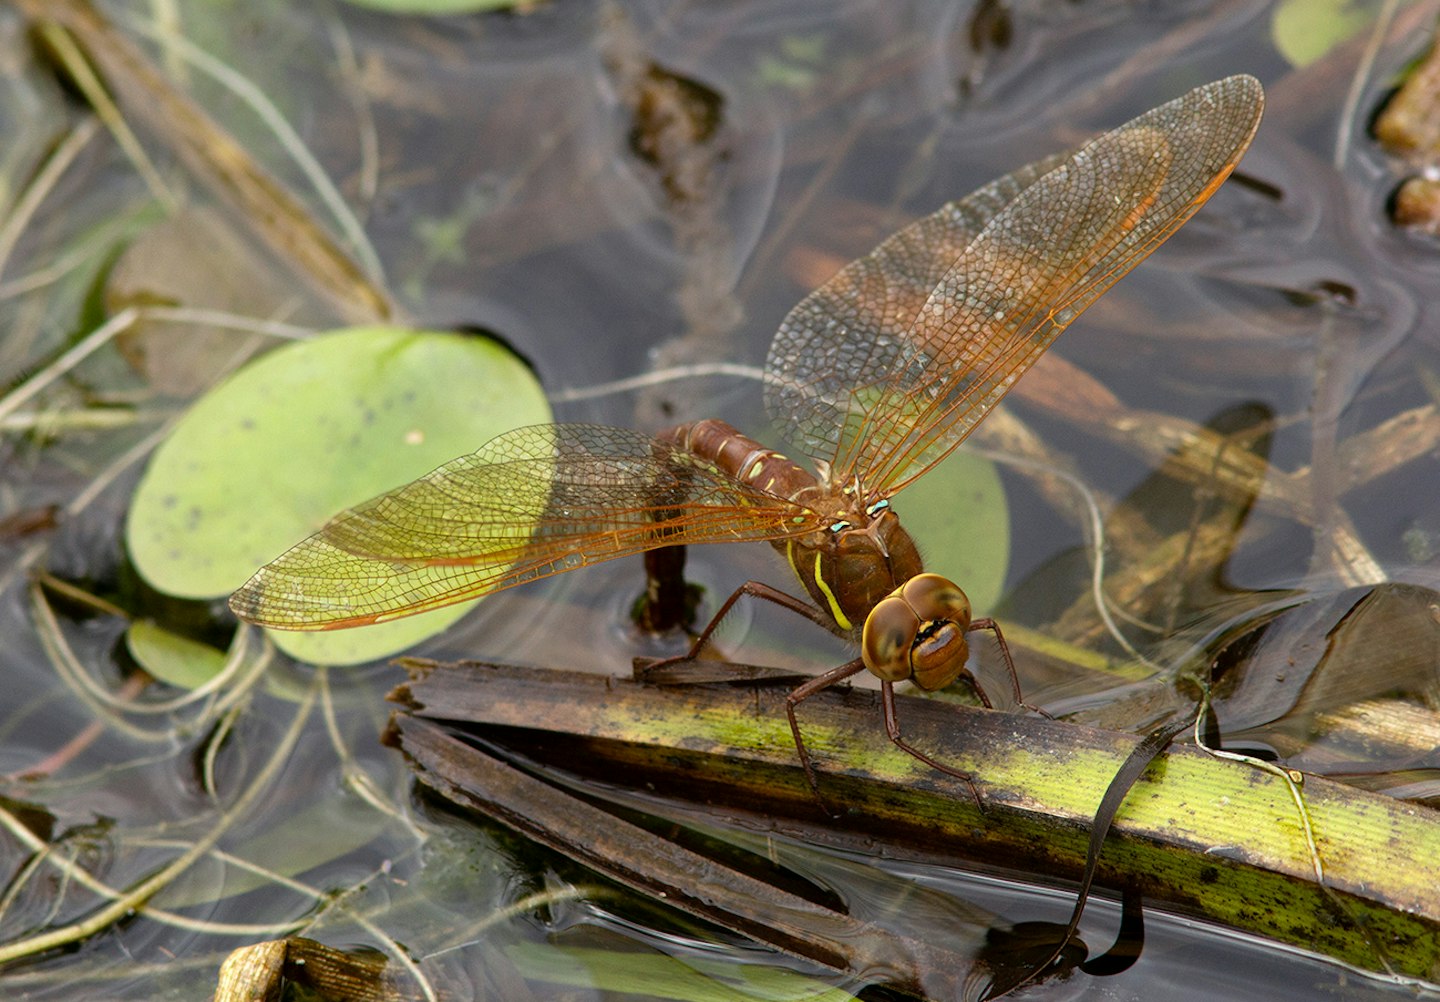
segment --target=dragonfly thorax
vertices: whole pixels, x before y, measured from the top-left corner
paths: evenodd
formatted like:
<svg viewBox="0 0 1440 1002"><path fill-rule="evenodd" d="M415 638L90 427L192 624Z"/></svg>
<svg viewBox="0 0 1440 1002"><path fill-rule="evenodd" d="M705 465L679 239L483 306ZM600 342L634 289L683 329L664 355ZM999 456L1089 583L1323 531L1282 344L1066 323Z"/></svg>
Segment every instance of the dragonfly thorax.
<svg viewBox="0 0 1440 1002"><path fill-rule="evenodd" d="M940 575L925 573L914 542L887 505L861 505L846 498L835 505L835 516L828 529L790 543L786 551L793 568L814 602L832 616L839 628L859 640L865 667L880 679L891 682L909 680L929 691L949 685L964 671L969 652L965 634L971 620L970 604L963 590ZM829 509L819 497L806 500Z"/></svg>
<svg viewBox="0 0 1440 1002"><path fill-rule="evenodd" d="M833 618L839 628L857 638L872 609L903 583L922 571L922 562L915 545L893 511L885 508L868 513L846 498L840 498L826 528L791 542L785 553L798 577L813 601ZM819 507L818 499L808 498L807 502Z"/></svg>

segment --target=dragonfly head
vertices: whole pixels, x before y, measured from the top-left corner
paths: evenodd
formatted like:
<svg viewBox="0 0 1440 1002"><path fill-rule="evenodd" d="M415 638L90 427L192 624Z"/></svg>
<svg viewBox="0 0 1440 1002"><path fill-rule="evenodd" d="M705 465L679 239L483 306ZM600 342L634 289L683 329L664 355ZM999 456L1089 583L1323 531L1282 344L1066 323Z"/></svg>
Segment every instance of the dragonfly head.
<svg viewBox="0 0 1440 1002"><path fill-rule="evenodd" d="M942 688L953 682L965 669L968 653L966 631L971 621L971 607L967 596L958 586L937 574L921 573L909 579L876 605L864 623L861 642L862 657L868 670L884 681L910 680L928 692Z"/></svg>

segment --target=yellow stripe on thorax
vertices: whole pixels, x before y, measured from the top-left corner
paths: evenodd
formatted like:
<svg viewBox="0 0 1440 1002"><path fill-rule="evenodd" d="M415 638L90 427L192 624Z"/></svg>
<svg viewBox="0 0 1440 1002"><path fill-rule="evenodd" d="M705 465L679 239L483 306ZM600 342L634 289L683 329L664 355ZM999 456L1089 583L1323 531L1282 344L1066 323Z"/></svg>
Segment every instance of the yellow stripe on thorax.
<svg viewBox="0 0 1440 1002"><path fill-rule="evenodd" d="M814 579L819 589L826 599L832 616L837 624L842 630L849 631L853 629L853 625L844 614L833 592L824 579L821 573L822 552L817 549L815 557L813 572Z"/></svg>

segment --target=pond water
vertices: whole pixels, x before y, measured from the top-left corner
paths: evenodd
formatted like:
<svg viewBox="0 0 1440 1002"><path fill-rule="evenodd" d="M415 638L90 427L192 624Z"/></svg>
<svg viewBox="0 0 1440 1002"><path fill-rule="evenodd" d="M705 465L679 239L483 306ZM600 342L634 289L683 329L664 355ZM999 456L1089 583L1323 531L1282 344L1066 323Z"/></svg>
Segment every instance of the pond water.
<svg viewBox="0 0 1440 1002"><path fill-rule="evenodd" d="M1218 723L1237 748L1427 802L1437 658L1436 359L1428 309L1440 284L1436 242L1390 224L1387 203L1408 165L1380 149L1364 128L1431 29L1417 4L1376 28L1373 9L1298 66L1295 3L1036 0L1032 3L818 2L527 4L517 11L426 19L345 5L110 3L115 33L89 43L135 46L297 197L298 218L318 222L393 305L393 321L495 332L533 367L561 420L655 430L710 416L785 445L786 414L767 422L757 372L780 320L804 295L898 228L1018 166L1069 147L1207 81L1248 72L1266 86L1266 118L1238 173L1194 220L1071 327L970 444L1010 460L982 473L935 473L896 500L932 568L951 574L1011 632L1026 699L1080 722L1141 734L1156 717L1151 670L1088 672L1058 649L1167 670L1215 664ZM290 933L409 959L451 998L792 998L877 990L698 923L483 820L455 815L417 791L402 757L378 743L402 669L383 661L323 671L276 653L230 617L219 593L182 601L151 589L127 562L124 519L147 458L193 401L247 357L281 341L265 321L311 332L382 319L359 292L337 294L298 237L287 255L181 149L194 128L177 114L145 115L122 89L153 167L95 125L32 48L22 7L0 13L0 45L10 57L0 99L6 222L0 248L0 673L10 693L1 703L0 986L7 998L196 998L211 990L219 963L233 947ZM1326 959L1155 909L1138 962L1111 977L1082 973L1024 988L1022 998L1366 999L1414 992ZM636 654L677 654L683 643L637 637L625 614L644 583L637 558L582 568L499 594L416 652L623 675ZM969 874L930 863L842 853L779 839L784 866L888 922L916 907L914 936L977 937L994 924L1065 921L1072 903L1055 873ZM721 646L744 660L820 671L853 655L766 609L745 609L728 623ZM231 667L212 691L178 678L147 684L136 663L132 621L151 620L194 643L186 662ZM690 569L711 603L747 579L793 584L768 546L693 548ZM335 187L328 202L242 89L210 72L193 45L258 87ZM106 316L137 303L204 308L225 315L93 339ZM83 935L23 945L105 913L112 890L137 887L193 852L138 917L121 910ZM1333 715L1354 706L1403 711L1420 750L1392 733L1361 747ZM1095 900L1080 934L1100 954L1119 923L1118 904ZM704 812L637 801L630 806L702 826ZM1101 551L1110 616L1097 613L1090 576ZM401 998L423 997L420 978L399 971ZM350 240L333 204L345 205L365 243ZM606 386L643 372L661 375L639 389ZM999 474L993 495L967 485ZM1097 548L1087 498L1104 523Z"/></svg>

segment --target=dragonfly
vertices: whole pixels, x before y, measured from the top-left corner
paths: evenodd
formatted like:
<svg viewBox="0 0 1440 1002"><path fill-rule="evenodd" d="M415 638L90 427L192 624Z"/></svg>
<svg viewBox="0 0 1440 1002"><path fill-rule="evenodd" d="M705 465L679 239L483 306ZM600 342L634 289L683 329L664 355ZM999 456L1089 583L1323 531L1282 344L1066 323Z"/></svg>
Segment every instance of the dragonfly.
<svg viewBox="0 0 1440 1002"><path fill-rule="evenodd" d="M724 603L690 650L696 656L724 615L743 594L776 601L859 646L859 656L798 686L787 695L787 711L799 758L816 796L819 784L795 714L804 698L867 670L878 678L889 740L921 761L970 782L970 776L936 761L902 739L893 686L906 680L929 692L968 678L969 633L993 631L1015 676L998 625L974 616L962 588L927 571L891 500L952 452L1081 313L1185 223L1229 177L1257 130L1265 99L1258 80L1239 74L1197 88L1075 148L1020 168L899 231L803 299L783 320L767 355L764 401L770 417L813 462L810 470L719 420L701 420L655 435L595 424L555 423L514 429L412 482L348 510L256 572L229 600L239 618L274 629L309 630L359 626L415 614L604 561L670 546L766 541L784 556L807 596L803 599L760 582L747 582Z"/></svg>

